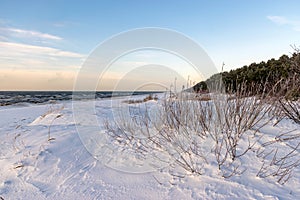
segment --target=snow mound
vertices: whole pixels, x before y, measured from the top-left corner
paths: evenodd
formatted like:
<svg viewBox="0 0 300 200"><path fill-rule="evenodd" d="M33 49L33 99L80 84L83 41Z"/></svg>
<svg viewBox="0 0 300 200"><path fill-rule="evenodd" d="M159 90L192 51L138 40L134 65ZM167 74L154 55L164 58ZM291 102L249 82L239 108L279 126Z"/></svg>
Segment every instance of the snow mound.
<svg viewBox="0 0 300 200"><path fill-rule="evenodd" d="M58 112L53 112L44 114L38 117L32 122L27 126L36 126L41 125L45 126L56 125L71 125L75 124L73 118L72 114L71 114L67 112L60 111Z"/></svg>

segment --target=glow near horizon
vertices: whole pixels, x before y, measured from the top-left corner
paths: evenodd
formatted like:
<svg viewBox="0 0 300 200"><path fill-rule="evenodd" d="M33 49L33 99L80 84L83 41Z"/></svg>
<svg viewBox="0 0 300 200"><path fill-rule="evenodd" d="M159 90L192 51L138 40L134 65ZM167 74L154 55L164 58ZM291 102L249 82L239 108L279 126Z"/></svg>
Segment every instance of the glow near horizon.
<svg viewBox="0 0 300 200"><path fill-rule="evenodd" d="M158 2L124 1L116 2L102 1L89 4L81 3L76 4L67 1L63 4L59 1L40 1L18 2L12 1L2 2L0 9L0 90L72 90L76 74L87 56L98 44L110 36L129 29L150 26L174 29L192 38L204 48L220 70L223 61L225 64L225 71L254 62L258 62L292 52L290 45L295 44L300 46L300 15L298 11L300 2L294 1L267 1L256 1L246 2L232 1L228 2L220 1L176 2L172 1ZM195 76L193 72L184 61L167 54L146 51L126 56L114 63L111 71L107 72L104 83L98 88L102 90L109 90L113 88L113 83L120 78L124 68L129 69L133 66L155 64L171 66L177 69L185 80L189 76ZM132 89L137 81L134 74L121 88L125 89ZM172 80L165 81L165 85L172 84L175 77L165 76ZM154 79L155 71L148 70L148 77ZM194 81L200 81L201 76L190 77ZM164 73L168 73L167 69Z"/></svg>

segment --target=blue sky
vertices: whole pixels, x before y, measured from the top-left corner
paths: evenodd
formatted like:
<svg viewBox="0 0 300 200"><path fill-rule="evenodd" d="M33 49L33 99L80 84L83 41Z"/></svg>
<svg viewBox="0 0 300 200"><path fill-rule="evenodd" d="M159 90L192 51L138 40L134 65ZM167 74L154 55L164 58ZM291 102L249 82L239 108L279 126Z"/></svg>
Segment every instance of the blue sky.
<svg viewBox="0 0 300 200"><path fill-rule="evenodd" d="M182 33L193 39L203 47L219 69L224 61L226 71L235 68L254 62L258 62L292 52L290 45L300 45L300 1L294 0L260 0L246 1L230 0L168 1L125 0L105 1L61 1L57 0L31 1L0 0L0 90L71 90L77 73L85 59L94 48L102 41L120 32L135 28L154 27L168 28ZM134 62L134 56L129 56L126 61L130 60ZM105 89L110 90L109 83ZM145 58L146 63L151 61ZM122 65L122 59L118 63Z"/></svg>

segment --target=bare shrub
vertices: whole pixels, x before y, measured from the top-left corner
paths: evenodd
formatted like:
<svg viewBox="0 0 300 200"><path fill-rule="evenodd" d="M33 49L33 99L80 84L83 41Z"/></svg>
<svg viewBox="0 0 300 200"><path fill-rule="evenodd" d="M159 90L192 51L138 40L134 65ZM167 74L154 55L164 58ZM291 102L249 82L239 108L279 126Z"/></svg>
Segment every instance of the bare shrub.
<svg viewBox="0 0 300 200"><path fill-rule="evenodd" d="M289 75L287 79L281 82L281 87L283 91L280 97L279 96L277 107L279 111L277 114L282 118L286 117L287 118L292 120L296 123L300 124L300 51L297 47L293 46L293 48L295 52L293 55L290 68Z"/></svg>
<svg viewBox="0 0 300 200"><path fill-rule="evenodd" d="M278 183L283 184L287 182L290 178L294 169L300 165L300 156L299 152L300 146L300 134L294 130L282 133L276 136L271 140L264 142L261 146L257 151L257 156L262 159L262 164L260 169L257 174L257 176L263 178L270 177L274 177Z"/></svg>
<svg viewBox="0 0 300 200"><path fill-rule="evenodd" d="M123 147L123 151L127 148L134 148L135 152L143 154L153 154L160 160L159 152L166 152L171 160L189 172L192 173L202 174L205 165L214 157L223 173L224 177L230 174L236 174L240 173L237 165L233 164L235 160L248 152L260 138L255 136L256 131L267 122L262 123L262 120L271 107L267 105L263 99L255 96L249 97L248 91L241 87L239 91L231 95L219 93L211 94L210 100L203 101L196 98L191 98L191 94L182 93L174 97L165 97L161 104L161 108L153 115L149 115L149 110L137 107L135 115L120 113L119 120L115 123L107 122L105 124L108 134ZM249 144L245 149L240 143L241 140L247 140ZM225 171L230 168L234 170L226 174Z"/></svg>
<svg viewBox="0 0 300 200"><path fill-rule="evenodd" d="M161 152L168 156L167 162L175 163L189 172L194 173L201 174L203 165L206 161L205 157L202 150L201 145L205 138L208 127L205 127L207 121L209 121L209 116L204 114L208 114L209 107L201 104L208 104L206 102L187 100L186 96L183 95L179 98L169 98L165 97L162 103L155 113L150 114L148 109L141 106L147 106L145 104L134 107L136 108L134 115L132 115L132 111L129 107L129 115L124 114L127 112L121 112L119 115L116 123L111 123L107 122L105 125L110 136L122 146L124 151L129 147L133 147L137 153L144 154L151 154L159 160L163 160Z"/></svg>
<svg viewBox="0 0 300 200"><path fill-rule="evenodd" d="M55 120L63 116L64 115L60 114L60 110L61 112L64 108L64 106L60 106L62 107L52 108L43 115L42 116L43 118L50 114L55 114L55 116L51 121L48 127L48 140L49 142L53 140L55 140L55 138L53 137L51 137L51 128Z"/></svg>
<svg viewBox="0 0 300 200"><path fill-rule="evenodd" d="M157 95L156 97L155 95L154 98L152 94L149 94L148 96L143 99L135 99L137 100L132 99L123 101L124 103L133 104L146 102L152 100L153 100L157 101L158 99Z"/></svg>
<svg viewBox="0 0 300 200"><path fill-rule="evenodd" d="M221 170L223 166L233 165L233 162L238 158L246 154L249 150L253 149L254 145L259 141L260 137L256 135L260 128L266 125L270 119L266 118L267 114L272 110L272 105L268 105L264 94L256 95L252 94L258 94L254 91L261 86L254 85L246 89L246 85L243 83L237 87L237 91L235 93L231 93L222 96L218 94L214 95L213 99L213 113L214 113L210 127L211 127L209 132L215 143L214 151L219 168ZM240 145L241 141L248 141L248 146ZM237 166L231 171L235 173Z"/></svg>
<svg viewBox="0 0 300 200"><path fill-rule="evenodd" d="M300 124L300 103L299 101L295 101L284 99L280 99L279 102L280 107L281 111L284 115L286 117L292 120L296 123Z"/></svg>
<svg viewBox="0 0 300 200"><path fill-rule="evenodd" d="M173 167L173 163L181 167L189 173L201 174L205 173L205 169L210 166L212 162L216 163L222 176L226 178L236 175L242 174L246 169L241 166L242 157L249 153L251 153L261 159L262 165L256 176L265 178L271 176L276 177L279 183L284 184L289 178L294 168L299 165L299 161L294 159L299 157L299 145L297 142L300 136L296 135L283 134L275 135L273 139L262 142L264 135L260 133L260 129L270 122L277 111L274 105L278 101L271 96L272 90L266 91L265 84L250 84L245 82L236 86L235 92L227 88L226 93L216 85L213 89L209 97L205 96L206 100L202 100L201 95L181 92L175 96L167 95L158 103L155 109L147 107L147 103L141 103L137 105L129 105L128 112L121 110L116 117L114 122L106 122L105 125L108 134L114 142L118 144L122 151L131 151L144 158L150 155L158 160L162 162L169 163ZM278 146L272 145L283 143L288 147L285 152L279 154Z"/></svg>

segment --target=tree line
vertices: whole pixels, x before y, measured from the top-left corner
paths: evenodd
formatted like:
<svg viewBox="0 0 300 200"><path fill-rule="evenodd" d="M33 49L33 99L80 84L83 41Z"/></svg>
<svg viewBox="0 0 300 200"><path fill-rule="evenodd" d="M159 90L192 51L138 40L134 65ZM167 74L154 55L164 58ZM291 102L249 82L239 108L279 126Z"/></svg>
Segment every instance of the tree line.
<svg viewBox="0 0 300 200"><path fill-rule="evenodd" d="M278 59L273 58L267 61L268 62L263 61L259 63L252 63L252 64L243 66L243 67L219 73L213 75L205 81L202 81L193 86L193 90L198 93L206 92L221 85L226 92L234 92L238 91L240 87L244 87L244 89L249 90L255 86L261 85L257 92L261 93L266 92L272 93L274 95L282 95L291 98L300 98L300 54L298 50L290 56L283 55Z"/></svg>

